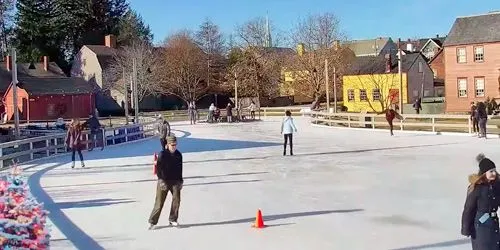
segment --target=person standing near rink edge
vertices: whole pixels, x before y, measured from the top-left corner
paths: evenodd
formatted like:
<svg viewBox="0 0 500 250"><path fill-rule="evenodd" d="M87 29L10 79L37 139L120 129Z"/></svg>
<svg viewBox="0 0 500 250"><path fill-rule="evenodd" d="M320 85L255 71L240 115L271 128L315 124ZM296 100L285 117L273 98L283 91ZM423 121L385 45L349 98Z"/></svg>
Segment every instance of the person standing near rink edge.
<svg viewBox="0 0 500 250"><path fill-rule="evenodd" d="M169 135L170 136L171 129L169 124L167 120L165 119L160 115L158 115L158 132L160 140L162 150L165 148L166 144L166 139Z"/></svg>
<svg viewBox="0 0 500 250"><path fill-rule="evenodd" d="M297 129L291 116L291 113L288 109L285 113L286 117L283 119L281 127L281 132L284 136L284 145L283 154L285 157L286 153L287 142L289 139L290 145L290 155L293 155L293 132L297 132Z"/></svg>
<svg viewBox="0 0 500 250"><path fill-rule="evenodd" d="M169 220L169 225L174 226L178 226L178 217L181 195L181 190L183 186L183 158L181 153L177 149L177 140L175 136L169 136L167 139L167 145L160 153L157 160L157 175L158 179L156 193L155 203L149 219L150 226L148 230L152 230L157 224L165 201L168 193L171 192L173 196L171 206Z"/></svg>
<svg viewBox="0 0 500 250"><path fill-rule="evenodd" d="M476 158L479 164L479 173L469 176L469 186L462 216L461 234L471 238L472 250L495 250L500 249L500 241L499 224L497 212L500 202L500 184L495 164L483 154L479 154Z"/></svg>

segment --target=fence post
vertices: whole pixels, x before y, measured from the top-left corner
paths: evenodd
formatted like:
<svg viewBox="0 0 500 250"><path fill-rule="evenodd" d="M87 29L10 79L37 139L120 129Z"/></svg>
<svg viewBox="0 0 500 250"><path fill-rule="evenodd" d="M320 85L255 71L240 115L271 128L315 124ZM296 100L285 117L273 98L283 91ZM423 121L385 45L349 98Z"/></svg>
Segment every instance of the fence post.
<svg viewBox="0 0 500 250"><path fill-rule="evenodd" d="M58 138L56 138L58 137L54 138L54 143L55 147L54 154L58 154Z"/></svg>
<svg viewBox="0 0 500 250"><path fill-rule="evenodd" d="M128 130L125 126L125 132L124 130L125 138L125 142L128 142Z"/></svg>
<svg viewBox="0 0 500 250"><path fill-rule="evenodd" d="M375 116L374 114L371 118L372 129L375 129Z"/></svg>
<svg viewBox="0 0 500 250"><path fill-rule="evenodd" d="M351 121L349 113L347 116L348 122L348 127L351 128Z"/></svg>
<svg viewBox="0 0 500 250"><path fill-rule="evenodd" d="M34 159L34 155L32 151L33 149L33 142L31 142L29 143L30 155L30 160L33 160Z"/></svg>
<svg viewBox="0 0 500 250"><path fill-rule="evenodd" d="M3 169L4 165L3 163L5 162L2 160L0 160L0 169ZM0 157L3 157L3 148L0 147Z"/></svg>
<svg viewBox="0 0 500 250"><path fill-rule="evenodd" d="M49 150L50 143L50 139L47 139L46 142L46 155L47 157L50 156L50 148Z"/></svg>
<svg viewBox="0 0 500 250"><path fill-rule="evenodd" d="M400 130L403 131L404 130L403 125L403 120L400 120Z"/></svg>
<svg viewBox="0 0 500 250"><path fill-rule="evenodd" d="M433 117L431 118L432 126L432 132L436 132L435 129L435 117Z"/></svg>

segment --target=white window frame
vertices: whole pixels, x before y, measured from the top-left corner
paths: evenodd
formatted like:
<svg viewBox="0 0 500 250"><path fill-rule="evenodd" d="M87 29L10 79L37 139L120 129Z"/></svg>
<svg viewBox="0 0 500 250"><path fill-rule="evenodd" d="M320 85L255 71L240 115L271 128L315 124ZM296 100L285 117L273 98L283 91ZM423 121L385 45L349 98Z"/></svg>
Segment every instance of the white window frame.
<svg viewBox="0 0 500 250"><path fill-rule="evenodd" d="M380 89L373 89L372 91L372 95L373 101L380 101L381 97L381 94Z"/></svg>
<svg viewBox="0 0 500 250"><path fill-rule="evenodd" d="M348 97L348 101L352 102L355 101L355 93L354 89L348 89L347 92Z"/></svg>
<svg viewBox="0 0 500 250"><path fill-rule="evenodd" d="M461 98L466 98L467 96L467 78L458 78L457 81L457 87L458 97Z"/></svg>
<svg viewBox="0 0 500 250"><path fill-rule="evenodd" d="M359 98L360 96L360 101L368 101L368 98L366 89L360 89ZM364 96L363 94L364 92Z"/></svg>
<svg viewBox="0 0 500 250"><path fill-rule="evenodd" d="M475 83L475 93L476 97L485 97L485 78L483 77L475 77L474 81Z"/></svg>
<svg viewBox="0 0 500 250"><path fill-rule="evenodd" d="M474 61L477 62L484 62L484 47L482 46L477 46L475 47L474 48ZM477 51L480 50L480 52Z"/></svg>
<svg viewBox="0 0 500 250"><path fill-rule="evenodd" d="M465 47L461 47L457 48L456 52L457 56L457 63L467 63L467 51Z"/></svg>

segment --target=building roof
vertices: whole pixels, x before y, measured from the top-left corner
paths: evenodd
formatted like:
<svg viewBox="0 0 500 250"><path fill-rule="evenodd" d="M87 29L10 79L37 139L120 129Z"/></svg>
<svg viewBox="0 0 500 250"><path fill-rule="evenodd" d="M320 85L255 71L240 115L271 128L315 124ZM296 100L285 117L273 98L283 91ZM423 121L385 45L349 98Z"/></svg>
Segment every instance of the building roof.
<svg viewBox="0 0 500 250"><path fill-rule="evenodd" d="M18 78L19 83L19 87L27 91L29 95L59 95L64 94L68 95L79 94L88 94L93 92L93 87L86 81L82 78L74 77L50 77L42 78L28 77L23 78Z"/></svg>
<svg viewBox="0 0 500 250"><path fill-rule="evenodd" d="M384 48L389 41L393 41L388 37L380 37L380 38L364 40L354 40L346 42L345 45L346 45L354 52L356 56L362 56L379 55L381 50Z"/></svg>
<svg viewBox="0 0 500 250"><path fill-rule="evenodd" d="M48 69L46 72L43 67L43 63L35 63L32 65L36 68L30 70L30 63L17 63L18 78L29 77L43 78L50 77L65 77L65 75L61 68L54 62L49 62ZM12 80L12 72L7 70L5 60L0 63L0 92L5 92L8 88Z"/></svg>
<svg viewBox="0 0 500 250"><path fill-rule="evenodd" d="M346 75L358 75L377 74L381 74L385 73L386 67L386 61L385 56L381 55L376 57L369 56L361 57L356 57L353 64L351 68ZM402 56L402 71L407 72L412 66L418 58L422 56L420 53L411 53ZM392 55L391 58L391 73L398 73L398 65L396 56Z"/></svg>
<svg viewBox="0 0 500 250"><path fill-rule="evenodd" d="M451 46L469 44L500 42L500 12L491 12L493 13L464 17L458 17L452 27L443 46Z"/></svg>
<svg viewBox="0 0 500 250"><path fill-rule="evenodd" d="M84 45L96 54L97 58L102 69L103 69L107 68L112 61L113 60L113 56L117 53L117 49L103 45Z"/></svg>

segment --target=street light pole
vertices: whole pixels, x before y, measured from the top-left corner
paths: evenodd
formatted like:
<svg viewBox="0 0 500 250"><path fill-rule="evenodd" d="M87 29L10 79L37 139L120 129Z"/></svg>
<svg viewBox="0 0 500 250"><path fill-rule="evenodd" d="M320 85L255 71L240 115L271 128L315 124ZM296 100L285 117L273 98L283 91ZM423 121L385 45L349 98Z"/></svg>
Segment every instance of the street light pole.
<svg viewBox="0 0 500 250"><path fill-rule="evenodd" d="M403 114L403 89L402 70L402 58L401 43L401 39L399 39L398 42L398 65L399 81L400 85L399 92L399 113L402 114Z"/></svg>
<svg viewBox="0 0 500 250"><path fill-rule="evenodd" d="M15 129L14 134L16 138L18 138L20 134L19 125L19 118L18 103L17 82L18 84L17 73L17 58L16 51L13 47L12 52L12 79L13 99L14 119L15 125Z"/></svg>
<svg viewBox="0 0 500 250"><path fill-rule="evenodd" d="M137 74L137 70L136 59L134 56L133 61L133 89L135 112L135 119L134 119L136 124L139 123L139 106L138 93Z"/></svg>
<svg viewBox="0 0 500 250"><path fill-rule="evenodd" d="M337 94L336 77L337 77L336 74L336 67L333 67L333 71L334 77L333 81L334 95L334 113L338 112L337 111Z"/></svg>
<svg viewBox="0 0 500 250"><path fill-rule="evenodd" d="M236 71L234 75L235 77L235 84L234 82L235 86L235 107L237 110L238 106L238 84Z"/></svg>
<svg viewBox="0 0 500 250"><path fill-rule="evenodd" d="M329 83L328 66L328 59L325 59L325 77L326 93L327 111L329 114L330 110L330 104L329 87Z"/></svg>

